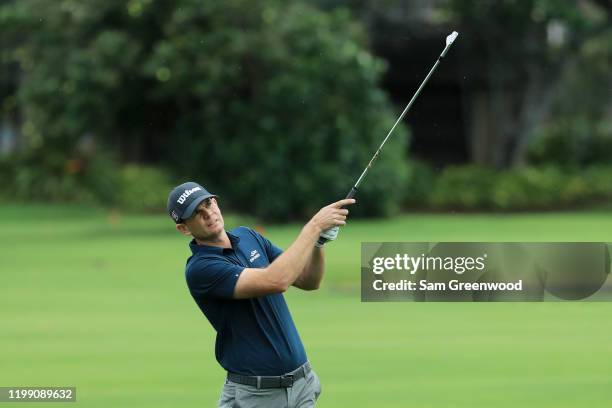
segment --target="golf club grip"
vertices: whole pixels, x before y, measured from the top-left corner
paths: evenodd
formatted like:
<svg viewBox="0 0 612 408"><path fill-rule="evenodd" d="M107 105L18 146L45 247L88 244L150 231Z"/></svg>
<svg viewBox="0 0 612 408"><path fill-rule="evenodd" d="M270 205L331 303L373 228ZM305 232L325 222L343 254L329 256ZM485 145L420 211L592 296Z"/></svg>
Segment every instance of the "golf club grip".
<svg viewBox="0 0 612 408"><path fill-rule="evenodd" d="M354 198L357 192L357 188L353 186L350 191L345 198L345 199L349 199Z"/></svg>
<svg viewBox="0 0 612 408"><path fill-rule="evenodd" d="M356 194L357 192L357 188L353 186L345 198L345 199L349 199L353 198ZM321 245L325 244L328 240L326 238L320 237L319 238L317 242Z"/></svg>

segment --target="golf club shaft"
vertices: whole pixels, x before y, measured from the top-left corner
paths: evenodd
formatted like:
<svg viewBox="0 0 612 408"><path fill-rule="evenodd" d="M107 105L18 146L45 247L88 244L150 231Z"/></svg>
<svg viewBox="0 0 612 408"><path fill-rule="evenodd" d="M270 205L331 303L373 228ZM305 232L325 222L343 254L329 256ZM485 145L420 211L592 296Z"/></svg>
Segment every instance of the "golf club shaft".
<svg viewBox="0 0 612 408"><path fill-rule="evenodd" d="M394 124L383 141L366 167L346 197L347 199L355 196L362 181L369 170L378 157L383 147L397 126L409 110L418 96L446 53L450 45L447 45L438 58L433 66L428 73L411 99Z"/></svg>
<svg viewBox="0 0 612 408"><path fill-rule="evenodd" d="M348 199L353 198L356 194L360 185L368 171L376 160L385 144L390 137L397 126L409 110L416 99L435 70L450 48L459 33L453 31L446 39L446 43L445 47L423 81L422 82L413 96L394 124L362 173L345 198ZM322 245L329 240L321 236L317 241L319 245ZM340 227L335 227L329 230L337 229Z"/></svg>

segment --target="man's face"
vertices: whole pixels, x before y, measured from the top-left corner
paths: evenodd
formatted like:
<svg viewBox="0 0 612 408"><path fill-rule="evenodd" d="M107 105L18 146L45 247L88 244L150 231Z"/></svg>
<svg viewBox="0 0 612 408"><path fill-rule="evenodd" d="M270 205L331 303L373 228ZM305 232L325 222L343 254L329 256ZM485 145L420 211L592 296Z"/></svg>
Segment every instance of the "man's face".
<svg viewBox="0 0 612 408"><path fill-rule="evenodd" d="M220 210L214 197L211 197L201 202L190 219L183 220L183 223L177 225L177 229L186 235L190 235L199 240L205 241L218 236L224 230L224 221ZM187 228L182 228L183 226Z"/></svg>

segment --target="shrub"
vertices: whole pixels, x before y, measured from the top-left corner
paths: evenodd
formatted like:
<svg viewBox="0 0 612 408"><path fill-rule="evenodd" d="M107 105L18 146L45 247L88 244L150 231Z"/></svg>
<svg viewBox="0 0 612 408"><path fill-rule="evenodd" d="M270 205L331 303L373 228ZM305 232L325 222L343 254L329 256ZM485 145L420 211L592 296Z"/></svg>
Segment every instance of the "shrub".
<svg viewBox="0 0 612 408"><path fill-rule="evenodd" d="M430 204L436 209L471 210L494 210L509 211L561 209L571 207L584 207L612 200L612 166L594 166L583 170L573 169L561 169L552 166L542 167L529 167L497 172L472 166L455 166L445 169L434 182L435 187L430 197Z"/></svg>
<svg viewBox="0 0 612 408"><path fill-rule="evenodd" d="M165 211L167 198L169 191L173 187L167 174L159 168L135 165L127 165L121 169L119 187L117 197L117 204L123 209L132 212L140 212Z"/></svg>
<svg viewBox="0 0 612 408"><path fill-rule="evenodd" d="M491 199L490 195L496 179L494 171L476 166L469 165L467 166L449 166L443 171L436 181L431 198L431 204L435 208L474 210L479 209L489 209L491 206Z"/></svg>
<svg viewBox="0 0 612 408"><path fill-rule="evenodd" d="M565 204L561 199L564 184L566 177L558 169L551 167L545 168L527 168L503 172L498 174L497 179L491 192L494 207L499 209L506 210L543 209L556 207Z"/></svg>
<svg viewBox="0 0 612 408"><path fill-rule="evenodd" d="M411 160L408 165L408 175L407 186L404 190L403 202L405 207L425 208L429 204L435 181L435 176L432 168L425 162L418 160Z"/></svg>
<svg viewBox="0 0 612 408"><path fill-rule="evenodd" d="M173 1L169 2L101 2L80 2L75 10L44 1L11 2L0 8L4 42L13 46L6 52L6 61L20 69L15 94L23 120L23 149L38 155L32 165L44 168L43 172L61 171L61 166L46 166L46 156L68 157L85 133L105 136L108 144L120 138L124 156L139 153L176 171L177 176L198 181L224 197L237 210L268 219L304 218L322 205L343 197L395 120L395 110L378 86L385 68L384 61L371 55L365 30L345 8L326 13L304 2L230 0L222 2ZM406 176L407 131L400 125L384 152L385 159L378 162L358 196L364 204L354 209L356 213L384 215L397 210ZM134 202L123 198L122 203L147 208L158 204ZM94 182L103 192L108 191L104 179ZM71 181L63 176L54 180Z"/></svg>
<svg viewBox="0 0 612 408"><path fill-rule="evenodd" d="M612 166L605 166L601 165L591 167L581 172L583 181L587 185L585 196L594 201L603 201L612 200Z"/></svg>
<svg viewBox="0 0 612 408"><path fill-rule="evenodd" d="M65 157L61 155L48 155L43 163L38 162L39 154L17 154L0 164L0 180L2 184L2 193L1 198L8 200L44 202L77 202L83 204L104 204L108 205L114 202L117 185L117 165L114 157L104 150L100 149L97 154L84 155L80 154L72 157Z"/></svg>
<svg viewBox="0 0 612 408"><path fill-rule="evenodd" d="M231 7L224 3L211 3L206 7L185 2L175 8L164 24L164 37L157 40L144 70L155 83L152 93L161 106L194 106L173 117L168 130L173 136L173 147L165 155L166 162L184 178L195 179L224 197L224 201L236 210L267 219L283 220L309 217L320 207L345 196L394 122L395 113L386 96L377 86L385 67L385 63L368 52L365 31L344 11L324 13L303 3L235 1ZM376 163L358 195L361 205L355 207L353 214L386 215L398 210L406 177L407 131L400 126L381 154L385 157ZM211 35L208 26L217 26L216 35ZM234 28L236 20L241 22L240 31Z"/></svg>

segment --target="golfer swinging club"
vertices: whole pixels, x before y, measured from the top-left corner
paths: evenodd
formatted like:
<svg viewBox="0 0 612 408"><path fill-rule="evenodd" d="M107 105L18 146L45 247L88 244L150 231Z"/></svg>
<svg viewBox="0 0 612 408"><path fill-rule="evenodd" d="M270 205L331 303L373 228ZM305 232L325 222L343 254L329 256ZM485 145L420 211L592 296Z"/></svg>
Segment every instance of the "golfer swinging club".
<svg viewBox="0 0 612 408"><path fill-rule="evenodd" d="M305 290L317 290L324 276L324 254L322 242L335 240L338 232L337 226L345 225L348 212L343 206L355 203L355 199L343 199L320 209L303 228L293 243L284 252L256 231L246 227L239 227L229 231L224 230L224 222L216 197L199 184L187 181L170 191L168 202L168 212L175 222L177 231L193 238L189 245L193 255L187 260L185 275L190 293L217 333L215 349L216 359L228 373L219 402L219 407L292 407L313 407L322 390L319 379L312 369L282 293L292 286Z"/></svg>

